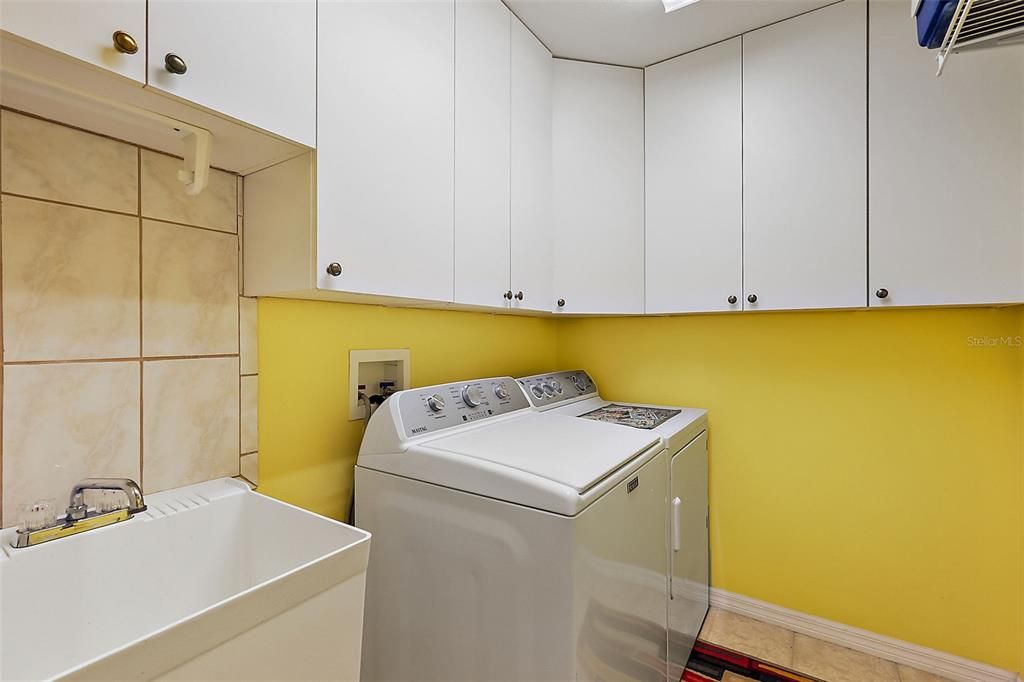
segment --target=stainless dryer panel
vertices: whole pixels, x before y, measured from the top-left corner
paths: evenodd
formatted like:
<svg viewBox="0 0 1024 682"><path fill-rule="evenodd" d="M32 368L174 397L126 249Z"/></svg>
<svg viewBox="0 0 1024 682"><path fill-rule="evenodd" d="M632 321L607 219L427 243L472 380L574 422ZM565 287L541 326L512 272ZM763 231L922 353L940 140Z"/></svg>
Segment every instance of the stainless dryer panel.
<svg viewBox="0 0 1024 682"><path fill-rule="evenodd" d="M584 397L592 397L597 395L597 388L594 382L585 370L572 370L536 375L518 379L518 383L523 389L532 405L539 408L547 408Z"/></svg>

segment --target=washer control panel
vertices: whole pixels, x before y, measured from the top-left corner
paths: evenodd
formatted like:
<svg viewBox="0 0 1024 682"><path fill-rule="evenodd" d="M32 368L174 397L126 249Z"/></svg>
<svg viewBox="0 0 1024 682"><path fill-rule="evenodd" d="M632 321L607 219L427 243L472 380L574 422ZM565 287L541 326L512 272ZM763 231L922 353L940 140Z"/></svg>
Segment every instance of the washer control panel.
<svg viewBox="0 0 1024 682"><path fill-rule="evenodd" d="M489 379L475 380L402 391L392 398L398 400L398 408L406 437L414 437L528 408L529 403L512 377L498 377Z"/></svg>
<svg viewBox="0 0 1024 682"><path fill-rule="evenodd" d="M584 370L574 370L538 375L517 379L519 384L525 392L530 402L534 407L545 408L585 396L597 396L597 388L593 381Z"/></svg>

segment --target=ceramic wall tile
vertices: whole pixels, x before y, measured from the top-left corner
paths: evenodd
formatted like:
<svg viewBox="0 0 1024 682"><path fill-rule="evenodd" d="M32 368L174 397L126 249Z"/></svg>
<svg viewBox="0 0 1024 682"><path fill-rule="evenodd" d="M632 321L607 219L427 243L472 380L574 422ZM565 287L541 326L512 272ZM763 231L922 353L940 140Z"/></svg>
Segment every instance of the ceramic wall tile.
<svg viewBox="0 0 1024 682"><path fill-rule="evenodd" d="M240 461L240 474L254 485L259 485L258 466L258 453L250 453L241 456Z"/></svg>
<svg viewBox="0 0 1024 682"><path fill-rule="evenodd" d="M237 236L146 220L143 224L142 255L142 279L143 353L146 357L184 355L234 354L238 352L237 243Z"/></svg>
<svg viewBox="0 0 1024 682"><path fill-rule="evenodd" d="M242 453L255 452L258 448L258 376L242 376L241 381L241 402L240 417L241 421L240 440L240 448Z"/></svg>
<svg viewBox="0 0 1024 682"><path fill-rule="evenodd" d="M53 499L59 513L63 513L71 486L86 477L127 477L139 481L140 413L140 367L138 361L11 365L4 368L3 435L3 516L5 525L17 525L21 505L45 498Z"/></svg>
<svg viewBox="0 0 1024 682"><path fill-rule="evenodd" d="M13 193L122 212L138 213L138 147L43 120L5 110L0 113L3 119L0 143L0 187L4 192Z"/></svg>
<svg viewBox="0 0 1024 682"><path fill-rule="evenodd" d="M144 361L143 366L143 481L146 491L154 492L224 476L239 475L239 402L238 359L232 357Z"/></svg>
<svg viewBox="0 0 1024 682"><path fill-rule="evenodd" d="M257 299L243 297L239 298L240 355L241 374L256 374L258 370L257 337Z"/></svg>
<svg viewBox="0 0 1024 682"><path fill-rule="evenodd" d="M246 381L246 409L240 409L240 372L256 373L256 300L239 298L242 179L216 170L203 194L189 198L176 178L181 160L3 109L0 113L0 232L2 236L2 338L6 351L0 375L3 392L2 494L0 525L16 525L18 506L37 499L53 497L62 512L70 486L85 476L126 476L138 480L150 492L239 473L243 461L249 475L256 477L256 454L241 459L241 413L246 414L246 447L256 450L256 378ZM240 365L240 338L244 340L244 366ZM239 325L240 308L246 317L244 332ZM161 221L139 218L141 211Z"/></svg>
<svg viewBox="0 0 1024 682"><path fill-rule="evenodd" d="M138 218L5 195L3 202L3 327L6 361L51 360L137 357L139 353L139 231Z"/></svg>
<svg viewBox="0 0 1024 682"><path fill-rule="evenodd" d="M191 225L234 233L237 231L237 184L235 175L211 168L208 186L196 196L186 194L177 174L182 167L181 159L143 149L141 183L142 215L148 218Z"/></svg>

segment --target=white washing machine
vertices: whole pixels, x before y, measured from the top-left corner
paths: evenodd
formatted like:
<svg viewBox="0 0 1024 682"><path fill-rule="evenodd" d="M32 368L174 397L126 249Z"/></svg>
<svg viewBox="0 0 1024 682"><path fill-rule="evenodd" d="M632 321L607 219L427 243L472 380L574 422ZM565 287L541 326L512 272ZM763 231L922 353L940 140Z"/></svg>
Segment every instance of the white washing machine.
<svg viewBox="0 0 1024 682"><path fill-rule="evenodd" d="M667 608L668 666L669 681L675 682L679 680L707 613L709 605L710 587L707 439L707 412L700 409L607 401L600 396L595 383L584 370L573 370L517 378L535 411L598 421L656 434L665 448L669 492L666 506L669 534L669 583Z"/></svg>
<svg viewBox="0 0 1024 682"><path fill-rule="evenodd" d="M516 380L504 377L401 391L387 400L369 421L356 468L356 524L373 532L375 543L368 568L362 678L368 680L665 680L668 673L666 634L669 565L667 512L669 454L659 432L630 428L552 410L534 410ZM699 432L703 430L704 412L692 411Z"/></svg>

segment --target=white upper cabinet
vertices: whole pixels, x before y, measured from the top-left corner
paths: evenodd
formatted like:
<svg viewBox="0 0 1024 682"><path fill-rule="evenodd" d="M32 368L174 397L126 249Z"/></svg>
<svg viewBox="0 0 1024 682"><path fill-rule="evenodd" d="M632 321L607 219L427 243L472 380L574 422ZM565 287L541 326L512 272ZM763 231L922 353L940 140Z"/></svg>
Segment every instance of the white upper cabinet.
<svg viewBox="0 0 1024 682"><path fill-rule="evenodd" d="M0 29L102 68L112 71L141 84L145 83L147 44L146 0L0 0ZM135 53L130 53L133 42L136 48ZM119 35L115 44L115 35L119 32L127 35ZM118 45L127 52L118 51Z"/></svg>
<svg viewBox="0 0 1024 682"><path fill-rule="evenodd" d="M643 312L644 264L644 105L642 70L557 59L554 65L553 112L554 231L553 260L553 296L566 302L557 311L577 313L639 313Z"/></svg>
<svg viewBox="0 0 1024 682"><path fill-rule="evenodd" d="M788 309L855 307L866 306L866 4L860 0L846 1L743 35L744 219L744 305L746 309ZM900 124L910 129L915 121L901 119Z"/></svg>
<svg viewBox="0 0 1024 682"><path fill-rule="evenodd" d="M454 2L429 1L389 2L321 2L318 6L317 264L315 284L317 288L450 302L453 298L454 196ZM329 264L338 263L343 270L337 277L327 274Z"/></svg>
<svg viewBox="0 0 1024 682"><path fill-rule="evenodd" d="M152 87L276 134L312 147L316 141L316 2L312 0L259 0L240 2L233 0L149 0L148 86Z"/></svg>
<svg viewBox="0 0 1024 682"><path fill-rule="evenodd" d="M545 311L550 311L556 305L552 296L552 272L551 245L553 224L552 213L552 75L554 61L548 51L519 20L513 17L511 31L511 285L514 289L512 308Z"/></svg>
<svg viewBox="0 0 1024 682"><path fill-rule="evenodd" d="M455 9L455 302L482 306L507 307L512 299L510 289L510 35L511 13L499 0L457 0Z"/></svg>
<svg viewBox="0 0 1024 682"><path fill-rule="evenodd" d="M1020 47L961 53L951 58L940 79L935 77L934 52L917 47L913 26L901 4L873 1L870 6L869 184L870 306L926 305L1015 302L1024 300L1022 281L1022 233L1024 221L1024 51Z"/></svg>
<svg viewBox="0 0 1024 682"><path fill-rule="evenodd" d="M659 313L742 310L742 58L741 39L735 38L646 68L646 313Z"/></svg>

